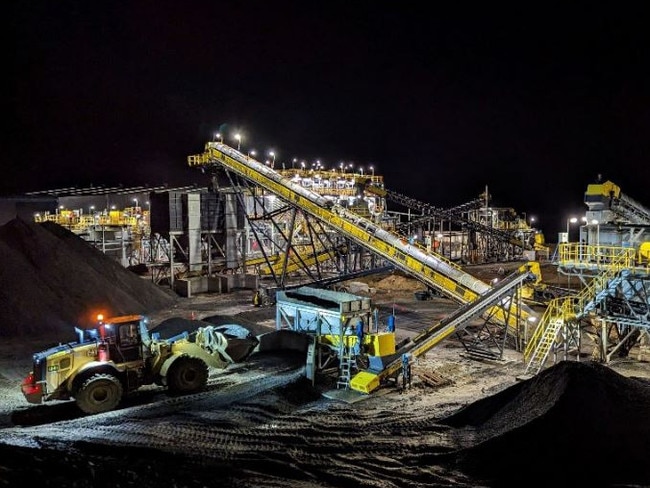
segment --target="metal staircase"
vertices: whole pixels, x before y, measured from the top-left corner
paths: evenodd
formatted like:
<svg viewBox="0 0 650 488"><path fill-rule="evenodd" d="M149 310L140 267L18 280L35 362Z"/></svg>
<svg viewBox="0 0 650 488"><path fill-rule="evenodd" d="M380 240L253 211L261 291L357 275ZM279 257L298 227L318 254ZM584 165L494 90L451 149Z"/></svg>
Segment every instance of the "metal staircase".
<svg viewBox="0 0 650 488"><path fill-rule="evenodd" d="M613 293L625 276L625 270L620 267L625 261L626 255L622 254L619 260L614 262L599 275L593 278L586 287L581 290L578 294L554 299L549 304L537 327L524 351L524 359L527 364L524 375L535 375L542 369L552 349L557 342L563 327L568 327L595 309L598 304L604 301L606 297Z"/></svg>
<svg viewBox="0 0 650 488"><path fill-rule="evenodd" d="M603 283L603 287L600 291L596 292L593 299L586 303L580 315L583 316L592 311L608 297L613 295L616 291L617 287L622 283L629 273L627 270L623 270L617 274L617 275Z"/></svg>
<svg viewBox="0 0 650 488"><path fill-rule="evenodd" d="M565 317L570 306L573 297L567 298L559 298L551 300L539 324L524 351L524 359L527 363L526 369L524 375L533 375L538 373L545 363L559 332L565 323Z"/></svg>

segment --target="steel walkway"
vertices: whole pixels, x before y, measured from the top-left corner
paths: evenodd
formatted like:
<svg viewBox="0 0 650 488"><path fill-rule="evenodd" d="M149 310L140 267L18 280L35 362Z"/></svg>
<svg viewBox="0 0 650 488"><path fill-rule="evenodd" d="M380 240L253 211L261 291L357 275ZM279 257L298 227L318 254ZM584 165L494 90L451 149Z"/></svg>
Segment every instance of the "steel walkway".
<svg viewBox="0 0 650 488"><path fill-rule="evenodd" d="M573 328L577 329L579 320L598 309L598 314L602 320L643 328L650 328L650 301L648 289L648 273L643 273L637 276L628 268L628 252L622 252L616 257L576 295L558 298L551 301L524 351L524 359L527 364L525 376L537 374L544 366L552 349L561 345L562 339L560 332ZM612 313L616 310L607 300L617 299L621 314Z"/></svg>

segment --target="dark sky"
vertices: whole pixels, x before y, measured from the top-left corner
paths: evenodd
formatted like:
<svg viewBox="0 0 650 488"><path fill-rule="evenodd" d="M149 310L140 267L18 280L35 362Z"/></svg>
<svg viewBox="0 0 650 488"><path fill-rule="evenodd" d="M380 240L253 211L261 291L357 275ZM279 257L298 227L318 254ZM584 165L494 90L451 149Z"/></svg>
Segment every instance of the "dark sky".
<svg viewBox="0 0 650 488"><path fill-rule="evenodd" d="M295 158L332 164L345 161L374 166L391 189L442 208L475 199L488 186L494 204L536 216L549 241L555 242L569 215L584 213L583 192L600 175L618 184L624 193L649 207L650 157L650 19L640 10L623 10L615 2L600 10L590 3L586 9L543 8L547 3L526 4L521 10L460 4L455 11L441 9L437 2L288 2L112 2L94 1L15 1L5 8L7 58L3 166L0 195L70 186L208 183L201 173L186 166L187 155L200 152L220 127L243 133L242 149L275 150L278 162Z"/></svg>

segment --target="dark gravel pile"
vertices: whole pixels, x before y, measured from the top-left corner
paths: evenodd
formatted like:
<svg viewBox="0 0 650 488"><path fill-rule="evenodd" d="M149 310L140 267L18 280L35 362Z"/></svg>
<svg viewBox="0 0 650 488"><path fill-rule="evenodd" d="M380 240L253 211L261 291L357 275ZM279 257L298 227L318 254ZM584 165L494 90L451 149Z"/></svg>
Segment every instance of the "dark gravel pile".
<svg viewBox="0 0 650 488"><path fill-rule="evenodd" d="M138 276L101 252L73 233L54 223L37 224L17 218L0 227L0 337L51 336L62 342L75 340L74 326L86 327L92 324L97 313L102 312L107 316L125 314L149 313L172 305L176 301L176 297L148 280Z"/></svg>
<svg viewBox="0 0 650 488"><path fill-rule="evenodd" d="M598 486L617 484L650 485L650 384L647 380L624 377L601 363L564 361L547 369L535 377L511 387L493 396L475 402L440 422L458 428L458 438L472 445L460 450L457 460L462 469L475 475L498 482L519 483L523 486L555 486L573 475L581 487L593 482Z"/></svg>

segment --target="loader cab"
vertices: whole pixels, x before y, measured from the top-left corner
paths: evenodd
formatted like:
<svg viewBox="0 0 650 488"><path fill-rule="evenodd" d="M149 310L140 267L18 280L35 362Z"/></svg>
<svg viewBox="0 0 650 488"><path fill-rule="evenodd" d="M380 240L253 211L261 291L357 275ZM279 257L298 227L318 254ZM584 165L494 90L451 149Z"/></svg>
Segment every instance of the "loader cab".
<svg viewBox="0 0 650 488"><path fill-rule="evenodd" d="M100 334L108 346L109 355L112 361L116 363L122 363L141 360L143 359L143 323L146 319L138 315L131 315L127 316L114 317L100 323ZM146 333L146 326L144 330Z"/></svg>

